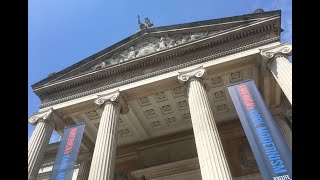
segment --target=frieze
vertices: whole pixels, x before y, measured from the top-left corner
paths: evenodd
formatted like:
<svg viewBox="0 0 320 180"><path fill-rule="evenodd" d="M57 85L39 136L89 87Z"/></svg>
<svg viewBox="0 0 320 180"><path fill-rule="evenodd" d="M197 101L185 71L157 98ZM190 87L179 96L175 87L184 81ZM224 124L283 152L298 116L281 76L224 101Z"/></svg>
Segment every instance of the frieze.
<svg viewBox="0 0 320 180"><path fill-rule="evenodd" d="M130 47L122 52L118 52L113 54L98 64L93 66L90 70L94 70L103 68L116 64L127 61L132 59L150 54L156 52L183 44L200 39L204 38L205 37L214 35L222 31L222 29L215 31L196 32L198 33L181 34L169 35L158 38L159 37L147 37L142 40L135 45Z"/></svg>
<svg viewBox="0 0 320 180"><path fill-rule="evenodd" d="M262 39L261 37L258 38L263 40L257 42L257 38L248 39L245 41L239 42L235 42L232 47L231 45L220 47L222 48L208 49L201 52L189 54L182 58L177 58L173 61L169 61L163 62L153 69L153 72L146 74L144 74L142 69L135 70L130 72L123 73L121 76L117 76L102 80L106 82L96 81L94 83L89 86L82 86L80 89L65 91L63 93L51 95L51 99L49 96L49 102L43 102L40 106L40 108L47 107L51 105L66 101L80 97L98 92L133 82L143 79L161 74L185 67L195 64L215 59L231 54L243 51L270 43L279 41L279 36L274 37L266 36Z"/></svg>

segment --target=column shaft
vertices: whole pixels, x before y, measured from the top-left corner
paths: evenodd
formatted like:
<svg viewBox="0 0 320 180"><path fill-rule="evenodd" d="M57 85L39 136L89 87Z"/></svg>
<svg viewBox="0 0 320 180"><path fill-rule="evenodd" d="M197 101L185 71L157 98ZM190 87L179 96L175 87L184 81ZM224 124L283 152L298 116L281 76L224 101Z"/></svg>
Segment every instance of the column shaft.
<svg viewBox="0 0 320 180"><path fill-rule="evenodd" d="M40 120L37 124L35 129L29 141L28 146L28 180L34 180L37 178L38 172L44 157L45 152L54 128L54 125L47 121Z"/></svg>
<svg viewBox="0 0 320 180"><path fill-rule="evenodd" d="M90 170L91 163L91 159L87 159L83 161L82 161L80 165L78 173L77 180L88 180L88 178Z"/></svg>
<svg viewBox="0 0 320 180"><path fill-rule="evenodd" d="M193 128L198 155L202 178L204 180L231 180L232 178L225 155L223 149L216 125L214 120L212 112L207 96L205 89L203 85L199 80L195 78L191 78L189 83L188 92L188 98Z"/></svg>
<svg viewBox="0 0 320 180"><path fill-rule="evenodd" d="M119 119L120 109L120 105L115 102L105 102L104 108L100 122L98 133L92 160L89 176L89 180L113 180L114 174L114 170L116 154L117 136L118 123Z"/></svg>
<svg viewBox="0 0 320 180"><path fill-rule="evenodd" d="M292 150L292 130L290 128L282 115L276 115L274 116L281 132L284 137L286 141L289 146L290 150Z"/></svg>
<svg viewBox="0 0 320 180"><path fill-rule="evenodd" d="M291 104L292 104L292 65L286 57L282 55L278 55L274 57L272 57L276 59L272 60L268 66L270 69L273 75L281 88Z"/></svg>

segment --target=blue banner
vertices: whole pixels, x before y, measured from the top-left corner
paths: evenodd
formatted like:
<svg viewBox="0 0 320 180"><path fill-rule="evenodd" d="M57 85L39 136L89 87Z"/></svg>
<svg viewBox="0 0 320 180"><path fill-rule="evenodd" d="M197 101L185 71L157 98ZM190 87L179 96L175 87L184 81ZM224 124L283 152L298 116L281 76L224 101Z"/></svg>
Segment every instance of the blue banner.
<svg viewBox="0 0 320 180"><path fill-rule="evenodd" d="M240 120L256 160L262 176L266 180L286 180L292 179L292 154L274 119L257 88L253 80L251 80L233 84L227 87Z"/></svg>
<svg viewBox="0 0 320 180"><path fill-rule="evenodd" d="M85 126L85 124L79 124L65 128L63 137L60 143L59 149L57 154L56 157L53 168L50 175L50 180L71 180L73 175L74 168L77 158L78 152L80 147L81 141Z"/></svg>

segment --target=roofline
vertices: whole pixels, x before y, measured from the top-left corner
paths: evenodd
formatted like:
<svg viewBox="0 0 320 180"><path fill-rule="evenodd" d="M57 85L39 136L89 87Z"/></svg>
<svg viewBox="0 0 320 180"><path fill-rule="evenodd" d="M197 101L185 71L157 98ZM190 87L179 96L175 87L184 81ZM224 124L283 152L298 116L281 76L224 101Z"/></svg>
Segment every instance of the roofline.
<svg viewBox="0 0 320 180"><path fill-rule="evenodd" d="M189 27L194 27L206 25L210 25L224 23L232 21L256 18L277 15L281 15L281 10L276 10L272 11L269 11L261 13L252 13L243 15L226 17L217 19L212 19L208 20L198 21L186 23L164 26L157 27L146 29L141 30L130 36L104 49L68 67L56 73L37 82L32 85L31 86L33 90L37 87L57 78L61 75L71 70L81 66L92 61L97 58L120 46L121 45L131 41L145 34L161 31L179 29Z"/></svg>

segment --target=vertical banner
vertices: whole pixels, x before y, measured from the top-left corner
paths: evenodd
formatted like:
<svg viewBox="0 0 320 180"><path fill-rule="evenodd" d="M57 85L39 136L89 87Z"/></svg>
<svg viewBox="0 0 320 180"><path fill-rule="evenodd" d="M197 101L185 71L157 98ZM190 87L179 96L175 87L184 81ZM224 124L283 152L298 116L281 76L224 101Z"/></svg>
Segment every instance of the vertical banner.
<svg viewBox="0 0 320 180"><path fill-rule="evenodd" d="M261 174L265 180L288 180L292 179L292 154L274 119L257 88L253 80L249 80L233 84L227 87L240 120L260 170Z"/></svg>
<svg viewBox="0 0 320 180"><path fill-rule="evenodd" d="M63 137L60 143L59 149L57 154L56 157L53 168L50 175L50 180L71 180L72 178L73 173L75 164L77 159L78 152L80 147L81 141L85 126L85 124L79 124L65 128Z"/></svg>

